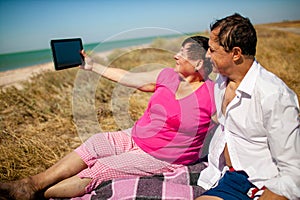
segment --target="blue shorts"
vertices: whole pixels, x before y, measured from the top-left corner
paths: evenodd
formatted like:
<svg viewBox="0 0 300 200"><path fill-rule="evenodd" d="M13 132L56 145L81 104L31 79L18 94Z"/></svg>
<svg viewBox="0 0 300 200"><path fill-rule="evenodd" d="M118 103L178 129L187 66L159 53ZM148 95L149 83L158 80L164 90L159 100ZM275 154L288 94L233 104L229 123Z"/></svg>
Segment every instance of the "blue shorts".
<svg viewBox="0 0 300 200"><path fill-rule="evenodd" d="M201 195L206 195L219 197L225 200L253 200L247 194L250 189L255 187L248 179L248 175L243 171L226 171L226 172L223 177L219 180L218 184L216 187L212 188Z"/></svg>

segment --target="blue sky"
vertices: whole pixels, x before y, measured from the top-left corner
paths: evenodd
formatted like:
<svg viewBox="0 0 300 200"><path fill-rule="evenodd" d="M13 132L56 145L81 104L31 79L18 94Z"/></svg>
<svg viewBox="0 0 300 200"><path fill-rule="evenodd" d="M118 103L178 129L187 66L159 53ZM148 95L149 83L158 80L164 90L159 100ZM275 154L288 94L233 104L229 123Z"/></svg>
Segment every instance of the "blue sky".
<svg viewBox="0 0 300 200"><path fill-rule="evenodd" d="M148 36L147 31L141 32L131 30L140 29L147 27L158 27L162 29L171 30L175 32L186 33L208 30L210 23L214 20L237 12L245 16L249 17L253 24L276 22L286 20L295 20L300 19L299 9L300 5L300 0L253 0L249 1L239 0L215 0L209 1L205 0L150 0L146 1L142 0L88 0L84 1L74 0L0 0L0 54L11 52L33 50L49 48L49 41L54 38L77 37L82 37L85 43L100 42L129 31L134 34L130 37L141 37Z"/></svg>

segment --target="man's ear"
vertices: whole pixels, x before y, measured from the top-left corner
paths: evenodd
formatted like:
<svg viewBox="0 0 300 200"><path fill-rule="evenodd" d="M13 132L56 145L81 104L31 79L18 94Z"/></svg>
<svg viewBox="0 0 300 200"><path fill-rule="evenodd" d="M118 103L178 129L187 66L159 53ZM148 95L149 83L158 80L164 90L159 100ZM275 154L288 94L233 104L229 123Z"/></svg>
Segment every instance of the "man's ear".
<svg viewBox="0 0 300 200"><path fill-rule="evenodd" d="M233 61L235 62L239 61L242 55L242 51L240 47L235 47L232 49L233 57Z"/></svg>

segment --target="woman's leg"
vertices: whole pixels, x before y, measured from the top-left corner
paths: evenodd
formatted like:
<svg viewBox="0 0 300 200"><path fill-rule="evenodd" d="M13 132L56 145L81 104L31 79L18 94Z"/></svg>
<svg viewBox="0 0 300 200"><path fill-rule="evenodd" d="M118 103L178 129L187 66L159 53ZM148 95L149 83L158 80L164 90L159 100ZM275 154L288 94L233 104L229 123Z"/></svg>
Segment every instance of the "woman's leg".
<svg viewBox="0 0 300 200"><path fill-rule="evenodd" d="M74 197L81 196L90 191L91 187L87 187L90 183L93 178L99 179L98 176L103 177L101 176L108 177L109 180L113 171L106 170L111 168L111 162L106 163L107 165L103 168L97 164L103 160L113 160L117 162L119 156L128 151L132 149L133 146L131 138L126 129L123 131L97 134L89 138L85 143L74 151L80 156L89 167L90 168L85 169L73 176L69 178L65 179L49 188L45 191L44 196L47 198L57 198ZM116 177L120 176L119 173Z"/></svg>
<svg viewBox="0 0 300 200"><path fill-rule="evenodd" d="M76 152L72 152L63 158L55 164L45 171L36 175L17 181L10 182L6 183L0 183L0 194L9 194L10 198L15 199L36 199L39 192L45 190L50 186L70 177L76 174L86 168L87 166L79 156Z"/></svg>
<svg viewBox="0 0 300 200"><path fill-rule="evenodd" d="M82 178L82 179L75 175L62 181L51 187L46 190L44 194L44 197L48 199L49 198L59 198L76 197L84 195L86 192L86 186L90 183L91 179L89 178Z"/></svg>
<svg viewBox="0 0 300 200"><path fill-rule="evenodd" d="M53 194L53 198L57 194L61 194L61 189L64 189L63 185L70 184L70 189L74 186L79 187L83 187L89 183L91 179L89 177L81 179L77 177L72 177L88 167L86 165L92 165L98 158L113 155L121 152L125 149L130 148L130 144L127 146L121 146L124 145L123 137L119 137L118 134L126 135L130 134L130 130L110 133L100 133L93 136L73 152L69 154L45 171L37 175L16 181L4 183L0 183L0 196L5 196L11 199L40 199L45 190L48 198ZM73 181L77 179L81 183L78 185L74 185ZM110 138L110 135L116 135L116 137ZM114 144L115 141L119 144Z"/></svg>
<svg viewBox="0 0 300 200"><path fill-rule="evenodd" d="M45 191L46 198L53 197L74 197L83 194L92 190L100 183L109 179L136 176L147 176L166 171L171 171L178 167L156 159L143 151L134 143L129 135L124 131L105 134L98 134L92 137L73 152L45 171L32 177L6 184L0 187L5 188L13 199L36 199L38 191Z"/></svg>
<svg viewBox="0 0 300 200"><path fill-rule="evenodd" d="M141 176L150 176L161 173L166 172L172 172L176 169L183 166L181 165L171 164L164 161L159 160L146 153L138 147L135 147L128 152L99 159L94 163L94 165L80 172L77 176L81 178L91 178L90 182L86 188L86 192L88 193L95 189L97 186L105 181L117 178L127 178Z"/></svg>

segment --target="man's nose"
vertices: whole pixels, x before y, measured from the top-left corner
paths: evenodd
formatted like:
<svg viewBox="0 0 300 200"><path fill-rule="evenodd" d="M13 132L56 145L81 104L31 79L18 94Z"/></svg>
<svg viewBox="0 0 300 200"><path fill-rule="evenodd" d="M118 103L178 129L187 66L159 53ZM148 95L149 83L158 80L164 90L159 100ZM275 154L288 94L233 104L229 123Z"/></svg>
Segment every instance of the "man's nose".
<svg viewBox="0 0 300 200"><path fill-rule="evenodd" d="M207 58L211 58L210 51L209 49L208 49L205 56Z"/></svg>

